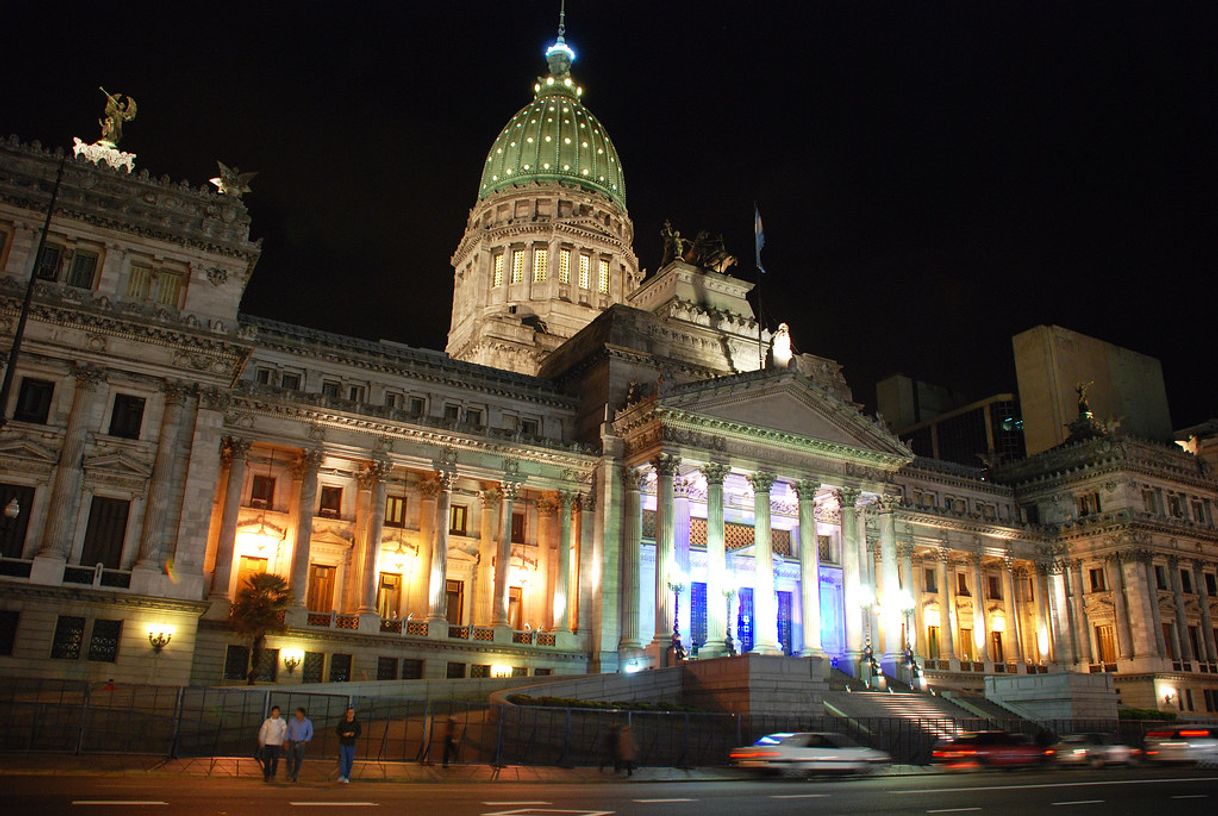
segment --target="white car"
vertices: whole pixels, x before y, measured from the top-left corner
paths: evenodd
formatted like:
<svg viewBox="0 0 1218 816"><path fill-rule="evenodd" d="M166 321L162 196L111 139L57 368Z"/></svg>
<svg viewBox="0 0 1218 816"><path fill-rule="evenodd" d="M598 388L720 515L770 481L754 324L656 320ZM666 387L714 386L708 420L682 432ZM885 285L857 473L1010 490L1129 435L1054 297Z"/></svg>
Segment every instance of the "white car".
<svg viewBox="0 0 1218 816"><path fill-rule="evenodd" d="M790 774L840 773L867 773L892 760L888 754L859 745L842 734L815 732L797 733L776 733L762 737L752 745L734 749L729 756L736 767L759 772Z"/></svg>
<svg viewBox="0 0 1218 816"><path fill-rule="evenodd" d="M1210 724L1191 724L1156 728L1148 732L1145 738L1146 750L1145 754L1148 759L1158 762L1218 763L1218 726Z"/></svg>
<svg viewBox="0 0 1218 816"><path fill-rule="evenodd" d="M1099 768L1108 765L1133 765L1141 755L1138 750L1122 743L1105 734L1099 733L1084 733L1064 736L1055 747L1056 752L1055 757L1058 764L1071 765L1087 765L1094 768Z"/></svg>

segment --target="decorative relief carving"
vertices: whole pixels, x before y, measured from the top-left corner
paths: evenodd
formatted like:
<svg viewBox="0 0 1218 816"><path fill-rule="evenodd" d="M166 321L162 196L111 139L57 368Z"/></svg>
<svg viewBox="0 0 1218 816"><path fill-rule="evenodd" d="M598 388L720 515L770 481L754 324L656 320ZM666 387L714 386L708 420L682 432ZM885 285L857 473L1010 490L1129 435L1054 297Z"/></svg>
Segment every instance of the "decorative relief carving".
<svg viewBox="0 0 1218 816"><path fill-rule="evenodd" d="M211 267L206 270L206 276L209 282L214 286L219 286L227 282L229 275L228 270L220 267Z"/></svg>

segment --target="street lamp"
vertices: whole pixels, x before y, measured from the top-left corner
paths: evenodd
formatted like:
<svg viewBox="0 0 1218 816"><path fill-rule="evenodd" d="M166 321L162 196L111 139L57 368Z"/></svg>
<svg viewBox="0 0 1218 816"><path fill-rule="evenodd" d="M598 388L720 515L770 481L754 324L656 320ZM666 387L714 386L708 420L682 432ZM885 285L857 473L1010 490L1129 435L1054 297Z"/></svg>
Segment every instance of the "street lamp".
<svg viewBox="0 0 1218 816"><path fill-rule="evenodd" d="M723 586L723 593L727 609L726 611L725 644L728 656L736 656L737 654L732 632L733 632L732 602L738 591L737 581L733 575Z"/></svg>
<svg viewBox="0 0 1218 816"><path fill-rule="evenodd" d="M671 640L671 651L676 661L684 660L687 656L681 640L679 629L679 600L680 594L685 588L688 582L688 577L679 565L674 561L669 561L667 571L667 585L674 597L673 622L673 630Z"/></svg>
<svg viewBox="0 0 1218 816"><path fill-rule="evenodd" d="M165 626L155 626L149 628L148 635L148 640L154 653L160 654L165 647L171 642L173 635L173 630Z"/></svg>
<svg viewBox="0 0 1218 816"><path fill-rule="evenodd" d="M6 519L11 520L16 519L20 514L21 508L17 497L12 497L3 508L3 514Z"/></svg>

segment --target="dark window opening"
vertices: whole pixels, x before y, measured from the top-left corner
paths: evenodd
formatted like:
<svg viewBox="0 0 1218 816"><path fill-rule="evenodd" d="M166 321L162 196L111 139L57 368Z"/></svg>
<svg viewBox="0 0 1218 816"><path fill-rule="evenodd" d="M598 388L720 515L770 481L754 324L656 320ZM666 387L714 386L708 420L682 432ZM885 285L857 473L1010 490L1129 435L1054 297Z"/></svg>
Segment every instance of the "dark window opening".
<svg viewBox="0 0 1218 816"><path fill-rule="evenodd" d="M0 484L0 509L2 509L15 499L20 509L18 516L12 520L0 515L0 557L22 559L27 531L34 499L35 488L23 485Z"/></svg>
<svg viewBox="0 0 1218 816"><path fill-rule="evenodd" d="M97 496L93 497L85 534L80 565L92 567L99 563L108 569L119 569L127 526L130 502L126 500Z"/></svg>
<svg viewBox="0 0 1218 816"><path fill-rule="evenodd" d="M20 613L14 610L0 610L0 655L9 656L13 654Z"/></svg>
<svg viewBox="0 0 1218 816"><path fill-rule="evenodd" d="M51 658L72 660L79 659L82 649L85 621L84 617L70 616L59 616L52 643Z"/></svg>
<svg viewBox="0 0 1218 816"><path fill-rule="evenodd" d="M383 681L398 680L398 662L396 657L379 656L377 666L377 681Z"/></svg>
<svg viewBox="0 0 1218 816"><path fill-rule="evenodd" d="M251 506L266 507L271 507L273 502L275 486L275 477L256 475L252 479L251 502Z"/></svg>
<svg viewBox="0 0 1218 816"><path fill-rule="evenodd" d="M343 489L341 487L327 486L322 486L320 496L320 506L319 515L330 518L338 518L341 513L341 509Z"/></svg>
<svg viewBox="0 0 1218 816"><path fill-rule="evenodd" d="M115 395L114 403L109 428L109 435L117 437L132 439L139 439L145 406L145 398L120 393Z"/></svg>
<svg viewBox="0 0 1218 816"><path fill-rule="evenodd" d="M13 416L15 420L47 425L54 391L54 382L28 377L23 377L21 383Z"/></svg>
<svg viewBox="0 0 1218 816"><path fill-rule="evenodd" d="M107 620L99 619L94 621L88 654L88 660L100 662L116 662L119 643L121 638L122 620Z"/></svg>
<svg viewBox="0 0 1218 816"><path fill-rule="evenodd" d="M329 682L349 682L351 678L352 662L352 654L333 654L331 657L329 677Z"/></svg>
<svg viewBox="0 0 1218 816"><path fill-rule="evenodd" d="M249 659L249 649L245 645L227 645L224 668L224 680L243 680L247 679Z"/></svg>

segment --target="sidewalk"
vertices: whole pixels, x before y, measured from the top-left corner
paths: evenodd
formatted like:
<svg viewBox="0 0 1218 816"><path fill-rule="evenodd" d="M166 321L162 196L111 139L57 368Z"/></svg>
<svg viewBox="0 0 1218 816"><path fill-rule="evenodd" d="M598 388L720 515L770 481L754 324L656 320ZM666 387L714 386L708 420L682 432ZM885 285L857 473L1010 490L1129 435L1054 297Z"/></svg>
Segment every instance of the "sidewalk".
<svg viewBox="0 0 1218 816"><path fill-rule="evenodd" d="M58 754L0 754L0 776L29 775L64 776L181 776L260 779L263 771L253 757L207 757L174 760L145 755L105 754L70 755ZM407 783L458 783L517 782L563 784L581 784L620 781L626 777L594 768L563 768L548 766L510 766L498 768L483 764L472 765L458 764L448 767L397 762L366 762L356 760L352 781ZM638 768L630 778L631 782L732 781L750 777L730 768L689 768ZM300 782L316 784L336 781L336 759L306 759L300 777ZM939 772L931 767L892 764L881 770L880 775L913 775ZM280 761L279 782L285 779L285 763Z"/></svg>

